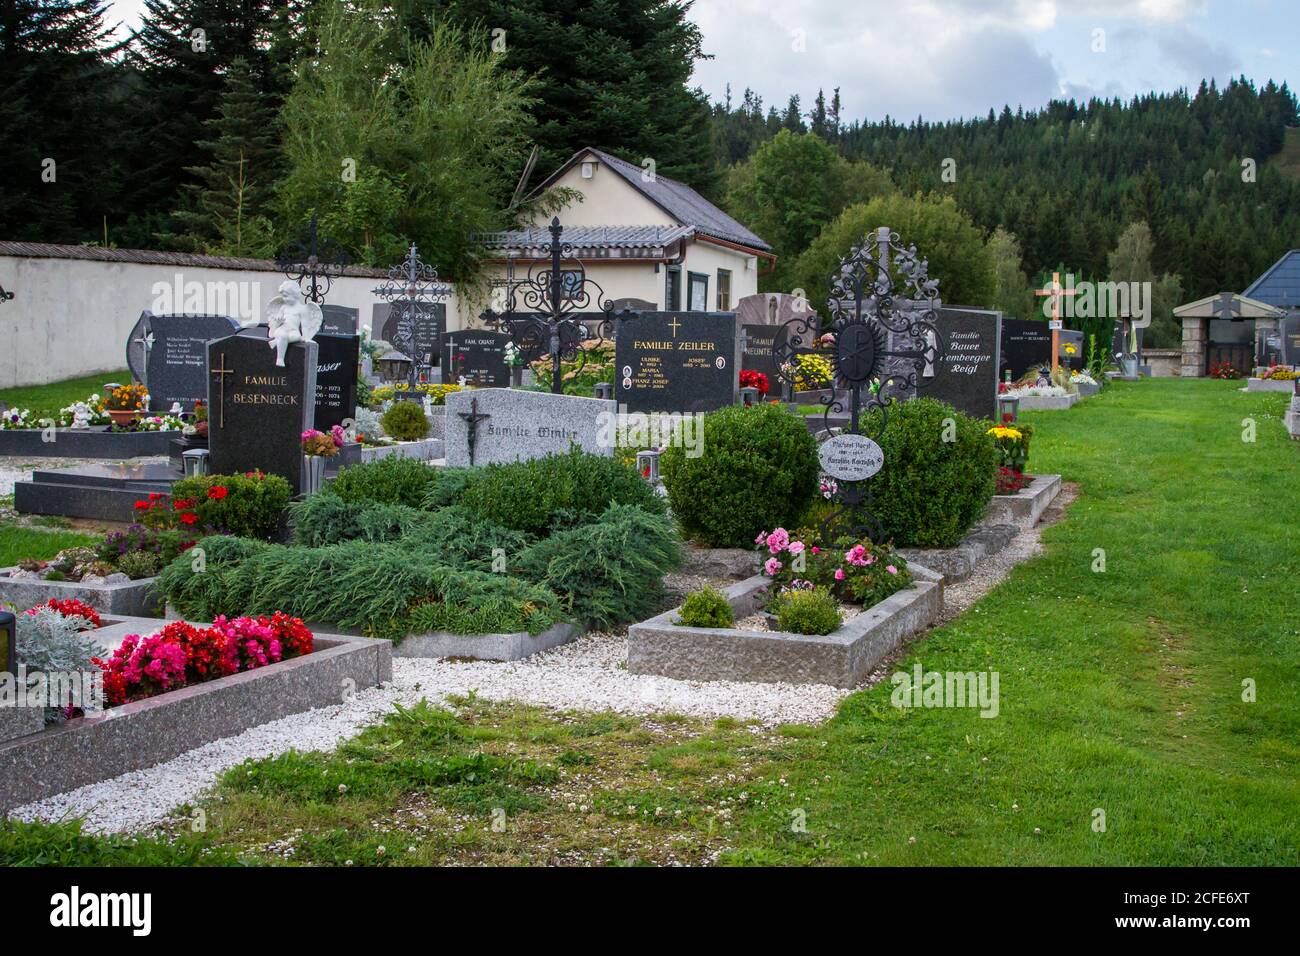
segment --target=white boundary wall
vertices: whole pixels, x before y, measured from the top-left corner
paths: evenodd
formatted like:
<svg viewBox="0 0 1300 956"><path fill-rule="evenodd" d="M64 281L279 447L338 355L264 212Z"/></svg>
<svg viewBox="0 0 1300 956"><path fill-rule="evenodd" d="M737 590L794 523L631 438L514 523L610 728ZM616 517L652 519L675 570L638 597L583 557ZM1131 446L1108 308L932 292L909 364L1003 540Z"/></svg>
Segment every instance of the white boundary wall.
<svg viewBox="0 0 1300 956"><path fill-rule="evenodd" d="M126 340L141 312L217 312L242 320L263 318L265 306L285 277L268 262L262 269L260 260L224 260L201 257L217 266L180 264L190 257L177 255L174 262L106 261L90 258L27 256L0 253L0 286L15 297L0 304L0 388L40 384L126 368ZM383 282L384 272L371 275L346 275L334 280L326 303L360 309L360 325L369 328L376 297L371 290ZM453 294L447 308L447 329L460 329L460 302ZM129 250L87 250L87 255L104 252L125 257L133 254ZM139 256L167 259L169 254L146 252Z"/></svg>

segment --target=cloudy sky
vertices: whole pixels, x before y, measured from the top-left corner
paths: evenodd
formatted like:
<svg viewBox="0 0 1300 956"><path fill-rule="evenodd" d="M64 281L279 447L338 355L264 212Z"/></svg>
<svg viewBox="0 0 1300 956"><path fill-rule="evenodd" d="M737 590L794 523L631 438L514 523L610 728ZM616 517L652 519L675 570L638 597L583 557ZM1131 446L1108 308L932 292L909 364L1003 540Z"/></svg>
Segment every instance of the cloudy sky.
<svg viewBox="0 0 1300 956"><path fill-rule="evenodd" d="M1003 105L1037 107L1054 97L1122 96L1196 86L1204 76L1221 80L1243 73L1261 83L1269 77L1293 82L1300 49L1300 0L696 0L690 15L702 28L706 51L715 58L698 64L694 82L720 100L730 82L736 101L747 86L781 108L792 92L800 94L806 111L819 89L841 88L844 118L946 118L984 114ZM143 0L114 0L110 16L127 24L137 24Z"/></svg>

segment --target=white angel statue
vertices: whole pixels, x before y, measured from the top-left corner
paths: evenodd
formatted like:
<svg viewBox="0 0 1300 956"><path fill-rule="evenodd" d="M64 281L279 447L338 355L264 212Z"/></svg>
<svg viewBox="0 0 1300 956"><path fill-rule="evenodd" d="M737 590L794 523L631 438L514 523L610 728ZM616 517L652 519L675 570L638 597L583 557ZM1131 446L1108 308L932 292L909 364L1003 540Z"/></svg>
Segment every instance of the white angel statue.
<svg viewBox="0 0 1300 956"><path fill-rule="evenodd" d="M312 341L324 322L320 305L306 299L296 282L287 280L280 284L278 294L268 302L266 313L269 326L269 346L277 351L276 365L281 367L285 366L285 356L289 345L294 342Z"/></svg>

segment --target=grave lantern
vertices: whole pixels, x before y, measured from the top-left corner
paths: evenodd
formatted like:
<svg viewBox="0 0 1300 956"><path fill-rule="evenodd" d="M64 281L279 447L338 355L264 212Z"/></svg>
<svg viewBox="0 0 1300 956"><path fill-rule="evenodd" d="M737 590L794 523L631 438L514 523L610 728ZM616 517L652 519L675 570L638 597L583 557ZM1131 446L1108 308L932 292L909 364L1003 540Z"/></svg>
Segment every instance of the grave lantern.
<svg viewBox="0 0 1300 956"><path fill-rule="evenodd" d="M739 403L745 407L750 407L755 404L759 397L759 391L757 387L751 386L747 386L739 389Z"/></svg>
<svg viewBox="0 0 1300 956"><path fill-rule="evenodd" d="M999 395L997 399L997 407L999 422L1004 424L1014 422L1018 420L1018 408L1020 399L1015 396Z"/></svg>
<svg viewBox="0 0 1300 956"><path fill-rule="evenodd" d="M660 451L651 449L638 452L636 460L636 467L639 473L651 484L658 484L660 480L659 467Z"/></svg>
<svg viewBox="0 0 1300 956"><path fill-rule="evenodd" d="M200 477L208 475L209 449L190 449L183 452L182 457L185 478Z"/></svg>
<svg viewBox="0 0 1300 956"><path fill-rule="evenodd" d="M17 673L16 647L16 619L13 613L0 611L0 673Z"/></svg>
<svg viewBox="0 0 1300 956"><path fill-rule="evenodd" d="M385 381L392 382L407 381L411 371L412 361L409 357L402 353L394 350L384 354L378 361L380 375Z"/></svg>
<svg viewBox="0 0 1300 956"><path fill-rule="evenodd" d="M608 400L613 398L613 384L608 382L601 382L595 384L594 390L595 398Z"/></svg>

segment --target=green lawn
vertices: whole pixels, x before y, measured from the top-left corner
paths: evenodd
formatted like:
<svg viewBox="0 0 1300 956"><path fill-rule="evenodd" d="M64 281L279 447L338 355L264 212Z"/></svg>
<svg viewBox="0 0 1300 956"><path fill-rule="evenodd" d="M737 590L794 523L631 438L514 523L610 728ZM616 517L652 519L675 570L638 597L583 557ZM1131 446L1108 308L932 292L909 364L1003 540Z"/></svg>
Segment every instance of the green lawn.
<svg viewBox="0 0 1300 956"><path fill-rule="evenodd" d="M6 523L0 525L0 567L11 567L21 558L30 557L46 561L65 548L94 545L103 538L52 528L48 530L41 527L19 527Z"/></svg>
<svg viewBox="0 0 1300 956"><path fill-rule="evenodd" d="M454 711L399 715L330 756L289 756L235 768L208 804L205 843L255 862L432 863L683 862L881 864L1295 865L1300 843L1300 615L1295 517L1300 507L1300 446L1284 437L1282 394L1246 395L1229 382L1158 380L1114 385L1071 411L1025 415L1036 428L1031 469L1059 473L1082 488L1065 521L1045 532L1046 554L1024 564L974 608L916 645L899 669L998 672L999 716L986 720L970 709L895 709L889 681L847 699L835 720L762 734L729 722L548 714L523 707L462 702ZM194 836L178 825L175 845L94 841L56 829L0 827L0 862L39 862L47 840L65 861L194 860ZM504 831L492 830L494 807L506 811ZM1255 422L1256 441L1243 442L1243 420ZM281 840L296 847L289 858L268 847ZM1256 702L1243 701L1243 681L1254 684Z"/></svg>
<svg viewBox="0 0 1300 956"><path fill-rule="evenodd" d="M124 369L119 371L102 373L75 379L66 380L46 385L22 387L0 390L0 401L13 408L23 408L39 412L55 412L95 393L102 393L103 385L108 382L129 383L132 379L131 373Z"/></svg>

